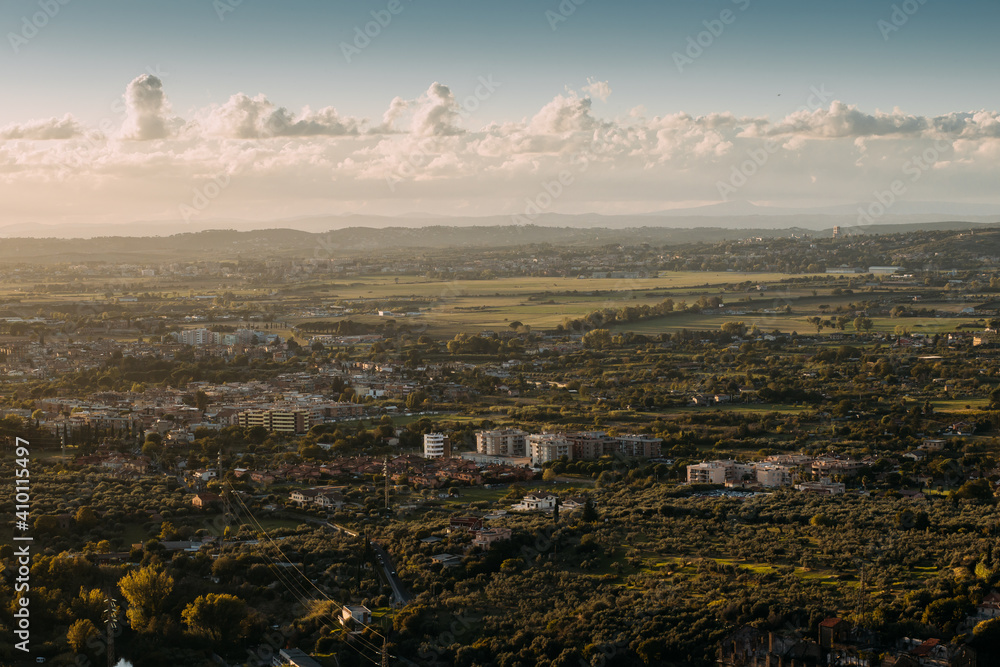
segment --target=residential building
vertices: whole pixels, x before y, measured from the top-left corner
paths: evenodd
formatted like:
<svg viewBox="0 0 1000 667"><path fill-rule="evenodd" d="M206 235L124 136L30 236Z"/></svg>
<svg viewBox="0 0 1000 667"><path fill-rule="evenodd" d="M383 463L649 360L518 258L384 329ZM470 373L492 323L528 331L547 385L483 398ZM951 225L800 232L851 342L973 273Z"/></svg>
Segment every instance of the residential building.
<svg viewBox="0 0 1000 667"><path fill-rule="evenodd" d="M512 532L510 528L491 528L481 530L477 532L472 544L482 548L487 549L495 542L511 539Z"/></svg>
<svg viewBox="0 0 1000 667"><path fill-rule="evenodd" d="M597 459L607 454L611 454L616 451L616 441L603 432L595 431L593 432L579 432L564 434L565 439L570 443L572 450L572 459L577 460L584 460Z"/></svg>
<svg viewBox="0 0 1000 667"><path fill-rule="evenodd" d="M573 457L573 449L566 437L560 434L533 434L528 436L529 455L533 467L540 467L548 462L557 461L564 457L571 461Z"/></svg>
<svg viewBox="0 0 1000 667"><path fill-rule="evenodd" d="M492 456L501 456L522 457L526 456L528 432L517 429L504 429L477 432L476 436L477 442L477 452Z"/></svg>
<svg viewBox="0 0 1000 667"><path fill-rule="evenodd" d="M342 620L345 622L353 621L368 626L371 622L371 611L365 605L344 605L342 609Z"/></svg>
<svg viewBox="0 0 1000 667"><path fill-rule="evenodd" d="M647 435L641 435L630 434L626 435L620 435L615 438L618 444L618 452L623 455L631 457L635 457L654 458L660 456L661 451L662 439Z"/></svg>
<svg viewBox="0 0 1000 667"><path fill-rule="evenodd" d="M827 495L835 495L844 494L846 489L845 484L832 482L829 478L823 478L818 482L803 482L795 486L796 490Z"/></svg>
<svg viewBox="0 0 1000 667"><path fill-rule="evenodd" d="M756 480L758 484L769 487L792 486L794 479L794 471L793 467L769 463L757 463L755 467Z"/></svg>
<svg viewBox="0 0 1000 667"><path fill-rule="evenodd" d="M424 435L423 439L424 457L429 459L450 458L451 454L450 438L444 434L438 433L429 433Z"/></svg>
<svg viewBox="0 0 1000 667"><path fill-rule="evenodd" d="M273 657L271 663L273 667L291 666L294 667L321 667L320 663L315 660L299 648L294 649L287 648L279 650L277 654Z"/></svg>
<svg viewBox="0 0 1000 667"><path fill-rule="evenodd" d="M277 407L270 409L250 409L237 413L234 417L235 423L243 428L249 428L257 426L261 426L272 432L301 434L307 432L313 424L312 416L309 410L297 408L282 409Z"/></svg>
<svg viewBox="0 0 1000 667"><path fill-rule="evenodd" d="M557 496L550 494L529 494L523 498L519 508L530 511L546 511L554 509L557 501Z"/></svg>

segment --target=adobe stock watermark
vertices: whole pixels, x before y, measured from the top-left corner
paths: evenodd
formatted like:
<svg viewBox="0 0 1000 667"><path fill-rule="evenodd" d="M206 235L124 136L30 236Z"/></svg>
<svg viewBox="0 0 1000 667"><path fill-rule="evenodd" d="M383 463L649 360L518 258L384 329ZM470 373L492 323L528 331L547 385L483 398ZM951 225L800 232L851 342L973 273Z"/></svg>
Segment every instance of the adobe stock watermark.
<svg viewBox="0 0 1000 667"><path fill-rule="evenodd" d="M683 52L676 51L671 55L679 73L683 74L685 68L691 65L706 52L725 31L726 27L735 23L738 14L730 9L723 9L717 19L706 20L701 23L706 29L693 36L688 36L686 47ZM751 4L750 0L730 0L733 4L737 6L740 11L744 11L749 8Z"/></svg>
<svg viewBox="0 0 1000 667"><path fill-rule="evenodd" d="M578 153L573 156L572 161L576 173L568 169L561 170L552 180L542 182L540 191L533 196L525 199L525 207L520 214L512 214L512 224L519 224L524 225L531 224L541 215L550 209L553 204L566 192L567 188L575 183L577 174L586 172L589 167L593 156L582 153Z"/></svg>
<svg viewBox="0 0 1000 667"><path fill-rule="evenodd" d="M902 179L896 179L889 185L888 189L873 192L874 200L866 207L862 206L858 208L858 215L857 224L872 224L887 213L892 207L908 190L907 182ZM928 171L933 168L944 152L951 148L951 144L939 138L933 146L926 149L919 155L906 161L902 168L902 173L909 177L909 183L916 183Z"/></svg>
<svg viewBox="0 0 1000 667"><path fill-rule="evenodd" d="M876 25L883 37L884 41L888 42L891 34L900 30L903 26L907 24L911 17L917 13L921 7L926 4L927 0L904 0L904 2L897 4L891 6L892 11L888 19L878 19Z"/></svg>
<svg viewBox="0 0 1000 667"><path fill-rule="evenodd" d="M234 12L238 7L242 5L243 0L213 0L213 7L220 21L221 22L225 20L225 15Z"/></svg>
<svg viewBox="0 0 1000 667"><path fill-rule="evenodd" d="M552 31L555 32L559 24L566 22L576 11L578 7L584 4L587 0L562 0L557 7L557 11L547 10L544 15Z"/></svg>
<svg viewBox="0 0 1000 667"><path fill-rule="evenodd" d="M382 31L390 25L394 17L402 13L406 6L401 0L389 0L385 9L371 11L372 20L354 27L354 37L351 42L341 41L339 46L348 64L350 64L355 56L360 55L367 47L371 45L372 41L381 35Z"/></svg>
<svg viewBox="0 0 1000 667"><path fill-rule="evenodd" d="M768 137L761 148L753 149L747 149L746 154L748 159L733 167L727 181L717 181L717 190L721 199L725 201L743 187L765 166L772 156L780 150L781 144L774 138ZM824 107L832 98L832 93L826 90L825 85L821 84L818 90L815 86L810 88L810 93L805 105L799 108L797 112L805 111L812 112Z"/></svg>
<svg viewBox="0 0 1000 667"><path fill-rule="evenodd" d="M227 173L219 173L202 186L194 189L191 204L179 204L179 213L185 222L190 222L192 218L205 211L231 184L231 175Z"/></svg>
<svg viewBox="0 0 1000 667"><path fill-rule="evenodd" d="M15 55L19 54L22 48L50 23L71 0L38 0L37 5L41 9L30 16L26 15L21 18L21 30L17 33L10 31L7 36Z"/></svg>

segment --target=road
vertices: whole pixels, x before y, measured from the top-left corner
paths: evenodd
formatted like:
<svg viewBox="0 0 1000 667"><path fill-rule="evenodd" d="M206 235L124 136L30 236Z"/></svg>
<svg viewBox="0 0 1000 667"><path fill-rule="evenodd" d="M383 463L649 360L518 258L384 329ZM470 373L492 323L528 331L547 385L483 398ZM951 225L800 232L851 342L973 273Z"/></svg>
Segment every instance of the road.
<svg viewBox="0 0 1000 667"><path fill-rule="evenodd" d="M401 604L407 604L411 599L411 597L396 574L396 568L391 558L386 550L376 542L372 540L371 545L376 557L376 561L381 565L385 577L392 589L395 601Z"/></svg>

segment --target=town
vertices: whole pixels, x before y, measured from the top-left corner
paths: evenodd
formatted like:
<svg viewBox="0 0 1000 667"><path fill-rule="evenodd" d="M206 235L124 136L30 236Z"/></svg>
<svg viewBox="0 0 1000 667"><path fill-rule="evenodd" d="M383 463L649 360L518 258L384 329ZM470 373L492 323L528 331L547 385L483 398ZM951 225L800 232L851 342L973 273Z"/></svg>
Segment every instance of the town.
<svg viewBox="0 0 1000 667"><path fill-rule="evenodd" d="M108 647L102 611L112 597L128 612L115 646L148 646L150 661L200 664L212 654L250 664L360 664L386 647L439 664L476 664L487 655L565 655L606 664L654 663L682 653L694 664L975 664L993 651L1000 570L995 550L1000 390L1000 277L990 268L992 235L980 231L972 254L944 268L912 268L926 244L965 244L967 232L711 243L688 249L684 266L675 266L671 251L646 245L552 254L542 247L435 258L436 265L309 259L207 260L149 263L5 264L9 288L0 304L2 435L32 442L33 532L40 549L32 584L61 593L33 598L33 612L51 628L42 652L54 664L101 660ZM813 246L809 265L753 264L757 274L715 270L710 257L800 255ZM512 608L548 630L545 647L524 644ZM595 638L578 648L558 623ZM658 609L655 626L638 632L647 609ZM581 604L592 612L584 620L567 615ZM705 257L698 271L684 270L694 256Z"/></svg>

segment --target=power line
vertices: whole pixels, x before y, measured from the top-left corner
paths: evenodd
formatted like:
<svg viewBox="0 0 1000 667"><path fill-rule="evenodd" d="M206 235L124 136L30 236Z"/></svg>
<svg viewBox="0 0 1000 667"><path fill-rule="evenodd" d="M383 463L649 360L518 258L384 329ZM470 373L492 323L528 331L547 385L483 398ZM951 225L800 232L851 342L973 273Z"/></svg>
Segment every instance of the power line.
<svg viewBox="0 0 1000 667"><path fill-rule="evenodd" d="M279 545L271 537L243 500L238 494L232 493L248 518L254 527L267 538L284 561L325 599L337 607L342 609L344 605L340 602L332 598L320 588L285 556ZM299 584L300 593L293 590L280 573L283 568L279 567L262 548L261 552L270 561L287 587L305 607L307 602L314 601L306 598L306 589ZM359 625L385 641L386 637L376 630L370 625L357 621ZM358 636L362 643L374 651L379 652L379 648L375 645L368 642L363 636Z"/></svg>
<svg viewBox="0 0 1000 667"><path fill-rule="evenodd" d="M308 608L310 603L317 600L307 598L305 589L294 581L286 578L282 567L269 555L262 545L259 552L269 561L277 576L285 587L304 608ZM242 503L248 519L248 523L252 522L257 524L259 530L265 534L275 547L278 552L293 569L298 572L294 565L287 558L266 532L249 510L244 503ZM377 661L366 655L357 648L348 642L349 646L363 658L377 665ZM379 651L378 647L368 642L361 636L361 644L375 652ZM325 621L321 627L333 629L331 623ZM335 606L337 602L330 600Z"/></svg>

